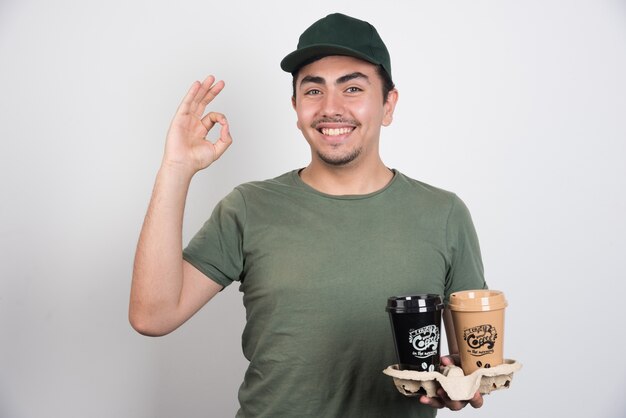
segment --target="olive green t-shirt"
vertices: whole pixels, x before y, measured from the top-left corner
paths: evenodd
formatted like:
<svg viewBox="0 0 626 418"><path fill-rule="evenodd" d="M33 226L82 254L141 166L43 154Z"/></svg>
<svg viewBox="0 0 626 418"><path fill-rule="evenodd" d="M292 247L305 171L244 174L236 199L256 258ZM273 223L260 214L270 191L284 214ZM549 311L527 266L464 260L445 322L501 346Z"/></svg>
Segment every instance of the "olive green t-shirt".
<svg viewBox="0 0 626 418"><path fill-rule="evenodd" d="M270 418L371 417L434 417L436 410L420 404L417 398L407 398L396 391L392 379L381 372L396 361L390 323L385 307L388 296L416 293L436 293L448 298L451 292L486 287L477 237L467 208L456 195L411 179L396 171L391 182L381 190L367 195L332 196L321 193L303 183L296 170L271 180L241 184L218 204L209 219L184 250L184 258L211 279L225 286L239 280L247 321L242 338L243 353L250 363L239 391L240 409L236 417Z"/></svg>

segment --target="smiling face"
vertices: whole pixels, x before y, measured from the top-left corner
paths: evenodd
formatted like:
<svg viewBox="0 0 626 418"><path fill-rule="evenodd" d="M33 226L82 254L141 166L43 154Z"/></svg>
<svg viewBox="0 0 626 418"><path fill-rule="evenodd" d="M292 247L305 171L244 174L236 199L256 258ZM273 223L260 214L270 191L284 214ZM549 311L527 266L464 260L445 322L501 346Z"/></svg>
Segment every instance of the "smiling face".
<svg viewBox="0 0 626 418"><path fill-rule="evenodd" d="M298 118L297 124L312 149L312 165L323 164L327 166L340 167L361 163L378 164L380 159L378 146L381 126L386 126L391 123L398 92L392 89L386 102L382 99L382 82L375 65L355 58L344 56L328 56L302 67L299 71L295 86L296 95L292 102Z"/></svg>

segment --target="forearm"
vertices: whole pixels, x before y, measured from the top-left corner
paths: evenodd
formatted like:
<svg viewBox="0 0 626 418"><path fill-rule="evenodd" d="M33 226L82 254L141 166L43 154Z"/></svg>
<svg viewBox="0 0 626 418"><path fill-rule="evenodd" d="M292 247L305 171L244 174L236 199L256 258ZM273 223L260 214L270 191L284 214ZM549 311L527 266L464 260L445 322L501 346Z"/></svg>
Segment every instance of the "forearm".
<svg viewBox="0 0 626 418"><path fill-rule="evenodd" d="M151 200L144 222L136 251L132 282L129 314L131 323L139 332L150 334L149 329L156 325L163 326L162 322L174 319L176 310L179 304L183 285L182 226L185 202L192 175L186 170L173 166L164 164L158 172Z"/></svg>

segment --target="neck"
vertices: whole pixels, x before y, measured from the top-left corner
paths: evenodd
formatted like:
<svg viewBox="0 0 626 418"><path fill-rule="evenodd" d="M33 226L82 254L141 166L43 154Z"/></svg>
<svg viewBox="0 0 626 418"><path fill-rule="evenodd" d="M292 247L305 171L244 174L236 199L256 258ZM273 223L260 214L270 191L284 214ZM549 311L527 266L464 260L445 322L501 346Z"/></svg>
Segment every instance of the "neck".
<svg viewBox="0 0 626 418"><path fill-rule="evenodd" d="M348 166L338 167L333 167L323 164L316 164L313 162L300 172L300 176L304 183L317 190L323 193L331 195L362 195L375 192L383 188L390 182L393 177L393 172L384 165L381 161L373 167L352 167Z"/></svg>

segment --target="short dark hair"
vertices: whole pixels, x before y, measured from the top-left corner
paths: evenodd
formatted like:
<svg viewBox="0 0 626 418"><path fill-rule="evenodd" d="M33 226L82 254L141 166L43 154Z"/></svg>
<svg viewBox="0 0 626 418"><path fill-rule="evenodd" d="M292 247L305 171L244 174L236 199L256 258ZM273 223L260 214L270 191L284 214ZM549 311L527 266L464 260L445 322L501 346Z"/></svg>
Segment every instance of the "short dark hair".
<svg viewBox="0 0 626 418"><path fill-rule="evenodd" d="M380 78L382 82L383 104L387 102L389 92L395 88L395 85L387 72L380 64L376 66L377 73ZM324 57L316 57L312 59L307 61L292 73L292 98L295 99L296 95L296 82L299 74L299 70L303 67Z"/></svg>

